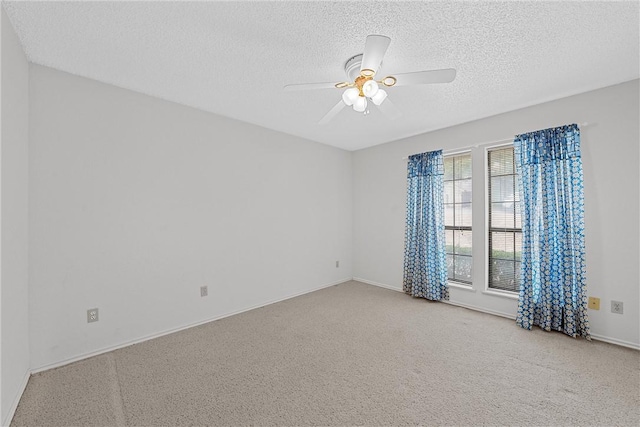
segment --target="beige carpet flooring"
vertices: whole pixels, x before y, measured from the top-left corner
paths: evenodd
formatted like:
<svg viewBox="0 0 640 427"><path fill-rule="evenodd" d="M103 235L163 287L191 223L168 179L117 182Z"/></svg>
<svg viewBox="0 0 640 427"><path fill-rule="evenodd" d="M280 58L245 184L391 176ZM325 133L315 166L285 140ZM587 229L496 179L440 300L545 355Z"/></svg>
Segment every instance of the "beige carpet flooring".
<svg viewBox="0 0 640 427"><path fill-rule="evenodd" d="M31 376L11 426L121 426L300 425L640 425L640 352L604 343L573 339L561 334L521 330L512 320L410 297L404 294L355 282L350 282L122 349Z"/></svg>

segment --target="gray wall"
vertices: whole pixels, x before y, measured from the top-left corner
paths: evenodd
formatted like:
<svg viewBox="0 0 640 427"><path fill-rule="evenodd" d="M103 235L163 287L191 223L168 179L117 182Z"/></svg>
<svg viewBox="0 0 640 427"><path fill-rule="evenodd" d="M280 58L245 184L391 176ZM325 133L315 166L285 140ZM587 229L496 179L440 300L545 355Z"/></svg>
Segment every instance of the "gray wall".
<svg viewBox="0 0 640 427"><path fill-rule="evenodd" d="M0 7L1 23L0 93L1 97L0 140L1 224L0 228L1 266L0 288L1 360L0 371L1 385L1 414L0 421L6 423L12 409L14 409L29 371L28 287L28 86L29 67L17 37L2 7Z"/></svg>
<svg viewBox="0 0 640 427"><path fill-rule="evenodd" d="M37 369L97 351L277 300L351 278L352 234L351 154L352 153L32 64L30 95L30 299L32 367ZM85 310L95 307L100 308L100 322L87 324ZM209 297L200 298L201 285L209 286Z"/></svg>
<svg viewBox="0 0 640 427"><path fill-rule="evenodd" d="M639 82L634 81L566 98L355 152L353 161L354 193L354 277L398 289L402 288L403 253L406 193L406 157L411 154L438 149L454 151L458 148L502 139L520 133L566 124L589 122L581 131L585 186L585 207L588 295L601 297L601 310L588 310L593 335L618 343L638 347L640 343L639 290L639 167ZM473 289L451 288L451 302L493 313L514 316L517 308L517 299L486 292L486 236L485 211L475 209L473 221L474 255ZM485 147L473 148L473 206L485 206ZM624 301L624 315L610 313L610 300Z"/></svg>

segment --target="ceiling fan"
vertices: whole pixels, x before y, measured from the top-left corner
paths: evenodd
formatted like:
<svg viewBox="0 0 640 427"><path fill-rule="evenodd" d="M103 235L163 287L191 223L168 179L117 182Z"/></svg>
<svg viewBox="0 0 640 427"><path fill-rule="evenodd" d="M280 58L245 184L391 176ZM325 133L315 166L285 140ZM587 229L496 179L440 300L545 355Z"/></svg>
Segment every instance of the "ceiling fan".
<svg viewBox="0 0 640 427"><path fill-rule="evenodd" d="M370 101L392 120L401 115L400 111L387 97L387 92L379 86L391 87L396 86L453 82L456 75L456 69L446 69L422 71L390 75L378 80L374 79L391 40L389 37L381 35L367 35L364 53L352 57L345 62L345 72L349 81L335 83L331 82L286 85L283 90L290 91L336 88L345 90L342 95L342 99L320 120L319 124L326 124L346 106L350 106L357 112L369 114L368 106Z"/></svg>

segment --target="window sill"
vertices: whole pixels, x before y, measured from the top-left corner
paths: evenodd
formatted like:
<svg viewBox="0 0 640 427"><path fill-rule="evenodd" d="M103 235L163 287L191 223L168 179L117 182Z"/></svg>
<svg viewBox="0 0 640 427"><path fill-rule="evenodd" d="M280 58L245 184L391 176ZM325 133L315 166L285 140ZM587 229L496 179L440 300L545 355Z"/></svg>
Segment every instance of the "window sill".
<svg viewBox="0 0 640 427"><path fill-rule="evenodd" d="M449 286L458 289L460 289L471 292L476 292L476 290L472 288L472 285L460 283L458 282L449 282Z"/></svg>
<svg viewBox="0 0 640 427"><path fill-rule="evenodd" d="M505 291L503 292L495 290L485 290L481 293L488 295L500 297L510 299L517 300L519 299L519 295L520 294L511 292Z"/></svg>

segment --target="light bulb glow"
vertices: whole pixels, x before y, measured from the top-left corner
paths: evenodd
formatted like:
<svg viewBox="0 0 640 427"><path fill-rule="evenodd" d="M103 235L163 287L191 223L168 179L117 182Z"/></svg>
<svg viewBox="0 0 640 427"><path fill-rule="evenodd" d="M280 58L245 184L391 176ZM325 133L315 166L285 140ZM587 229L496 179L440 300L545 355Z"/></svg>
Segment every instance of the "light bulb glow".
<svg viewBox="0 0 640 427"><path fill-rule="evenodd" d="M376 81L372 80L367 80L362 87L363 94L367 97L371 98L371 97L375 96L379 89L379 87Z"/></svg>
<svg viewBox="0 0 640 427"><path fill-rule="evenodd" d="M387 98L387 94L385 90L381 89L377 91L377 93L372 97L371 98L372 102L376 105L381 105L383 101Z"/></svg>
<svg viewBox="0 0 640 427"><path fill-rule="evenodd" d="M357 88L349 88L344 91L342 95L343 102L348 106L352 106L359 96L359 92Z"/></svg>
<svg viewBox="0 0 640 427"><path fill-rule="evenodd" d="M365 97L358 97L358 99L353 103L353 107L354 111L359 112L364 112L367 106L367 101Z"/></svg>

